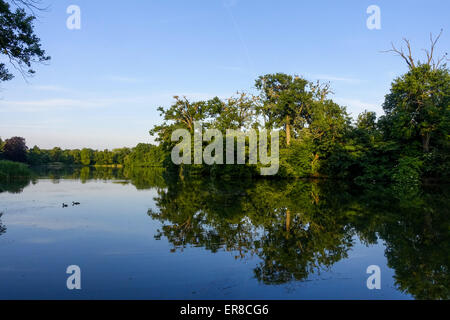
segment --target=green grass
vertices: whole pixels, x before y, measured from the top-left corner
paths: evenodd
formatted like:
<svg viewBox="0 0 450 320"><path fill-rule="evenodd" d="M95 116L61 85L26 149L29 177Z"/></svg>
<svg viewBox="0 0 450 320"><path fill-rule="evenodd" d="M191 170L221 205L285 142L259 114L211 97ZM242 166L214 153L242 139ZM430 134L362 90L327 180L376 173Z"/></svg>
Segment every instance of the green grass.
<svg viewBox="0 0 450 320"><path fill-rule="evenodd" d="M29 177L31 174L31 172L27 165L22 163L15 162L4 160L0 160L0 179L7 179L16 178Z"/></svg>

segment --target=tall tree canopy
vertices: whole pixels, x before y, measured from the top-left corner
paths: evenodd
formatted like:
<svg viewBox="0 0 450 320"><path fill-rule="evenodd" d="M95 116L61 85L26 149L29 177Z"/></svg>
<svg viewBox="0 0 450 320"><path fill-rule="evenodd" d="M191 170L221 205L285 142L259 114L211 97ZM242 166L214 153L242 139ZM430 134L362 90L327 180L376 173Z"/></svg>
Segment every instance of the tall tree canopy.
<svg viewBox="0 0 450 320"><path fill-rule="evenodd" d="M407 49L407 54L402 48L398 49L393 45L390 51L395 53L404 59L409 69L407 73L393 81L390 92L386 97L383 108L387 116L382 120L388 125L384 127L392 138L403 141L408 140L420 139L422 144L423 152L429 152L433 140L440 140L447 139L450 123L450 73L445 61L448 61L446 53L440 56L436 56L436 45L442 34L442 30L436 38L430 35L430 48L426 50L426 57L423 62L414 58L412 49L409 40L404 39Z"/></svg>
<svg viewBox="0 0 450 320"><path fill-rule="evenodd" d="M295 119L298 118L298 115L304 112L308 101L312 98L312 94L307 92L308 81L297 76L293 76L281 73L269 74L259 77L256 81L255 85L257 89L261 90L264 103L262 107L262 113L266 117L268 126L284 127L286 135L286 145L290 145L291 137L291 130Z"/></svg>
<svg viewBox="0 0 450 320"><path fill-rule="evenodd" d="M387 117L391 123L391 137L403 140L417 138L421 140L422 146L424 152L429 152L433 140L444 139L449 132L450 120L450 76L449 69L444 66L436 69L427 64L422 64L413 68L406 74L398 78L393 82L390 93L386 97L383 107Z"/></svg>

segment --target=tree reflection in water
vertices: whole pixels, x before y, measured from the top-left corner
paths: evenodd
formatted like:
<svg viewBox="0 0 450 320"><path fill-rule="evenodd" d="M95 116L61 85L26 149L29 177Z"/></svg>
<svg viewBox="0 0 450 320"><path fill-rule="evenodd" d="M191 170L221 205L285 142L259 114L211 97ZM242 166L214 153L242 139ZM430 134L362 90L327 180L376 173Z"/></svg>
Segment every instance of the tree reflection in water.
<svg viewBox="0 0 450 320"><path fill-rule="evenodd" d="M1 220L1 218L3 214L4 213L0 212L0 235L4 234L6 232L6 228L3 224Z"/></svg>
<svg viewBox="0 0 450 320"><path fill-rule="evenodd" d="M156 188L158 194L155 199L157 210L149 210L148 215L162 224L155 239L165 238L173 245L171 252L181 251L190 246L202 247L211 252L226 250L238 260L256 255L261 260L254 270L255 277L264 284L279 284L306 279L311 275L327 269L337 262L347 257L355 238L368 245L383 241L388 264L395 272L394 276L398 289L418 299L450 299L450 229L448 185L421 188L413 187L373 185L362 190L345 183L320 181L286 181L267 180L245 181L216 181L209 179L183 179L165 176L161 170L129 168L90 168L86 167L38 172L37 175L50 178L56 183L61 179L79 179L84 183L92 179L111 180L125 184L132 184L138 189ZM38 181L34 178L28 181L0 183L0 192L21 192L28 184ZM0 221L0 235L7 230Z"/></svg>
<svg viewBox="0 0 450 320"><path fill-rule="evenodd" d="M338 182L296 181L274 181L266 180L219 183L209 180L178 179L167 183L166 188L159 188L155 199L158 211L149 210L148 215L161 222L161 228L155 236L158 240L164 236L173 246L172 251L181 251L188 246L202 247L212 252L225 249L240 258L256 255L262 260L254 270L255 277L264 284L278 284L307 279L310 275L327 269L340 260L347 257L355 236L368 245L383 241L386 245L385 253L389 267L394 269L396 283L399 289L419 299L449 299L449 269L450 245L449 203L447 187L400 190L394 186L374 186L363 191Z"/></svg>

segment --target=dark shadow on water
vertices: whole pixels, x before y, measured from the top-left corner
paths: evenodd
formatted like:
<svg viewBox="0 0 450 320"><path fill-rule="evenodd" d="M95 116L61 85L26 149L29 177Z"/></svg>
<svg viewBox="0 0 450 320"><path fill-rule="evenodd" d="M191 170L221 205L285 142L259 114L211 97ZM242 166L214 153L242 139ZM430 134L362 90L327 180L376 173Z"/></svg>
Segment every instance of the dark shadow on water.
<svg viewBox="0 0 450 320"><path fill-rule="evenodd" d="M36 180L30 177L31 178L17 178L5 180L6 179L0 179L0 193L6 192L11 193L20 193L28 186L32 183L36 183Z"/></svg>

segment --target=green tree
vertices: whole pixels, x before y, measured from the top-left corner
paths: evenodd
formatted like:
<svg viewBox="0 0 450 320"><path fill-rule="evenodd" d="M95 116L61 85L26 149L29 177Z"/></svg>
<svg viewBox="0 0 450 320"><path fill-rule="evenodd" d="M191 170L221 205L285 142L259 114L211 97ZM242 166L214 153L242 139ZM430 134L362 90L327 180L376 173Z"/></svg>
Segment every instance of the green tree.
<svg viewBox="0 0 450 320"><path fill-rule="evenodd" d="M44 161L43 157L42 156L43 154L40 148L36 146L32 147L34 148L29 149L28 156L28 162L32 165L38 165L43 163Z"/></svg>
<svg viewBox="0 0 450 320"><path fill-rule="evenodd" d="M177 124L181 125L192 132L194 131L194 121L201 121L205 119L208 113L208 106L207 102L203 101L191 102L185 97L181 98L178 96L174 96L175 102L172 106L165 110L163 107L159 107L158 110L164 117L164 121L168 121Z"/></svg>
<svg viewBox="0 0 450 320"><path fill-rule="evenodd" d="M357 118L356 127L361 130L364 130L369 133L377 130L377 122L376 113L365 110L363 113L359 114Z"/></svg>
<svg viewBox="0 0 450 320"><path fill-rule="evenodd" d="M263 103L260 111L266 118L268 126L284 127L286 138L286 145L289 147L292 135L291 130L295 120L301 118L298 116L305 112L308 104L312 97L311 93L307 92L308 81L297 76L293 76L281 73L275 74L268 74L260 77L256 80L255 85L261 92Z"/></svg>
<svg viewBox="0 0 450 320"><path fill-rule="evenodd" d="M38 62L42 63L50 60L50 58L41 47L40 39L34 34L33 23L35 19L34 15L27 14L24 8L17 7L13 9L10 4L3 0L0 0L0 54L4 56L14 68L20 71L23 76L32 76L35 72L32 68L32 64ZM4 81L11 80L14 76L9 70L6 64L2 62L0 65L0 81ZM35 8L36 1L9 1L16 6L19 4L28 8Z"/></svg>
<svg viewBox="0 0 450 320"><path fill-rule="evenodd" d="M411 70L404 75L394 80L390 92L386 97L383 107L386 114L386 118L390 124L389 129L390 137L399 141L406 140L420 140L422 146L423 152L429 152L433 144L446 139L450 128L450 76L449 69L445 67L434 69L429 64L421 64Z"/></svg>
<svg viewBox="0 0 450 320"><path fill-rule="evenodd" d="M62 162L63 159L62 158L63 153L62 149L58 147L54 147L51 151L50 149L50 160L53 162Z"/></svg>
<svg viewBox="0 0 450 320"><path fill-rule="evenodd" d="M83 148L81 151L80 158L81 156L81 164L82 164L86 166L90 165L93 159L93 150L87 148Z"/></svg>
<svg viewBox="0 0 450 320"><path fill-rule="evenodd" d="M217 98L212 99L208 102L210 107L209 113L212 118L213 116L212 126L220 130L225 133L227 129L241 130L256 126L256 113L259 101L258 97L241 92L238 92L236 96L231 97L223 101Z"/></svg>
<svg viewBox="0 0 450 320"><path fill-rule="evenodd" d="M125 163L125 159L127 156L131 151L129 148L121 148L117 149L114 149L113 152L113 163L122 165Z"/></svg>
<svg viewBox="0 0 450 320"><path fill-rule="evenodd" d="M81 164L81 151L78 149L74 149L69 151L70 156L73 162L73 164Z"/></svg>
<svg viewBox="0 0 450 320"><path fill-rule="evenodd" d="M446 139L448 142L448 135L450 123L450 75L446 63L446 54L436 58L436 45L442 34L442 29L440 33L435 39L430 35L431 46L429 50L425 50L426 54L425 62L416 61L413 55L410 42L404 38L409 53L404 52L402 48L398 49L393 45L391 51L403 58L409 69L407 73L393 81L390 92L386 97L383 107L386 114L385 129L391 138L404 141L420 139L423 152L428 153L433 144L440 140Z"/></svg>

